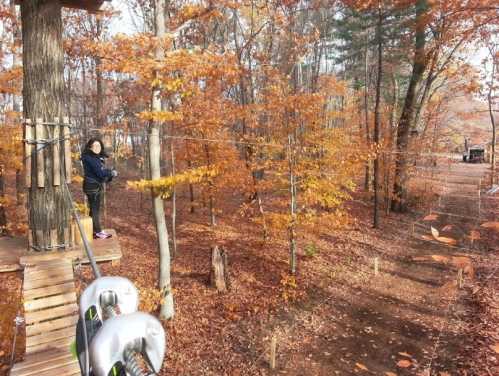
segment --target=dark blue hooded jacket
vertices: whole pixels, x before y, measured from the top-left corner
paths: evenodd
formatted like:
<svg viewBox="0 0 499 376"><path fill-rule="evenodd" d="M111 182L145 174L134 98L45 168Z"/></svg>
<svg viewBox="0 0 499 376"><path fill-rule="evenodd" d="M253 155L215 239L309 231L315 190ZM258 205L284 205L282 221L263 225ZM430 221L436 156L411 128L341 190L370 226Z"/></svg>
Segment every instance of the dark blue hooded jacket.
<svg viewBox="0 0 499 376"><path fill-rule="evenodd" d="M82 154L81 158L83 165L84 171L84 175L83 190L87 192L88 191L93 191L100 188L104 182L108 182L112 180L112 174L110 169L106 169L104 165L104 158L101 156L96 154L91 151L88 151Z"/></svg>

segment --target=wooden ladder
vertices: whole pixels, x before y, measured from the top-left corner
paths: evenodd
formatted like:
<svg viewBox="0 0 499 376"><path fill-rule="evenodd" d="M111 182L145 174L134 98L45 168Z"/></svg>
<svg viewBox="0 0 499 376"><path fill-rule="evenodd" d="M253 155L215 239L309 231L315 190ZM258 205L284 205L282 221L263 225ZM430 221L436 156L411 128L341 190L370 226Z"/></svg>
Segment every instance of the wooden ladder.
<svg viewBox="0 0 499 376"><path fill-rule="evenodd" d="M80 369L77 359L71 353L70 349L71 343L75 340L76 324L78 320L78 308L76 300L76 293L71 259L55 259L40 262L25 267L23 288L26 331L26 356L23 362L15 364L11 371L10 376L27 376L32 375L41 376L56 375L61 376L80 375Z"/></svg>

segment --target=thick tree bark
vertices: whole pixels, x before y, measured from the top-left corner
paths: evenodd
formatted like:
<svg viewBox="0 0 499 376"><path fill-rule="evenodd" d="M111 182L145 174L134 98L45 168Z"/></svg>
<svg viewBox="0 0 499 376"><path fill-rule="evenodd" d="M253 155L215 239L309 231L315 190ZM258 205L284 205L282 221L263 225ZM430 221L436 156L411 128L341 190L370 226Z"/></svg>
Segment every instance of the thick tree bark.
<svg viewBox="0 0 499 376"><path fill-rule="evenodd" d="M171 259L168 238L168 232L166 224L164 206L162 198L153 194L152 196L154 217L155 219L160 258L159 279L159 286L163 294L164 301L161 306L160 315L161 319L171 319L174 315L174 310L173 295L171 285ZM149 164L151 179L158 179L161 177L160 164L160 158L161 154L160 145L160 124L156 121L151 121L149 129ZM164 16L166 7L165 0L155 0L155 33L156 37L161 38L166 35L165 22ZM160 92L160 88L157 86L153 88L152 101L152 111L161 111L162 106ZM156 59L160 60L164 59L164 51L158 46L155 54Z"/></svg>
<svg viewBox="0 0 499 376"><path fill-rule="evenodd" d="M382 55L383 51L382 36L382 25L383 19L382 15L381 4L379 4L378 11L378 21L376 31L377 47L378 51L377 62L377 81L376 86L374 130L374 141L376 148L380 140L381 117L380 112L381 89L382 75ZM374 209L373 228L379 228L379 211L378 207L379 197L379 156L377 152L374 162Z"/></svg>
<svg viewBox="0 0 499 376"><path fill-rule="evenodd" d="M408 157L407 152L409 141L409 135L415 108L416 94L416 89L422 77L426 67L426 60L425 51L426 37L425 32L426 30L424 18L427 7L428 7L427 0L417 0L416 5L415 30L415 48L412 72L397 130L395 173L394 192L392 207L394 211L401 212L407 210L407 191L406 187L408 172Z"/></svg>
<svg viewBox="0 0 499 376"><path fill-rule="evenodd" d="M63 119L64 97L63 58L61 3L56 0L24 0L21 4L22 34L23 44L23 99L24 117L34 121L38 118L51 122L57 117ZM43 149L45 170L44 177L44 188L38 188L36 169L37 158L31 158L32 164L32 177L29 189L29 222L32 239L32 244L35 249L44 250L50 247L61 246L67 243L67 234L70 227L70 207L65 196L62 184L58 186L53 186L53 146L51 145ZM45 138L50 139L54 137L54 126L46 126L45 131ZM61 153L61 165L64 165L64 147L60 147Z"/></svg>
<svg viewBox="0 0 499 376"><path fill-rule="evenodd" d="M211 260L210 277L210 285L215 288L220 292L227 292L230 287L227 257L227 252L222 248L215 246L212 250Z"/></svg>

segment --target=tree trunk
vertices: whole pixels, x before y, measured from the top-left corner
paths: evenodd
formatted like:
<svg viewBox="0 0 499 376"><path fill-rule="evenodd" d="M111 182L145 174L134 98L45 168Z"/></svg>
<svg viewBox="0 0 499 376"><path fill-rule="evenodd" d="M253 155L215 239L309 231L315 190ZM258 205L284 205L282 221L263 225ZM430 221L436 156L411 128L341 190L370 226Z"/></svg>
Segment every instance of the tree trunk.
<svg viewBox="0 0 499 376"><path fill-rule="evenodd" d="M51 122L57 117L63 119L64 91L61 5L60 1L24 0L21 4L22 33L23 45L23 97L24 118L34 120L39 118ZM32 237L32 245L34 249L42 250L67 245L70 239L64 234L69 233L71 212L62 185L53 186L53 146L51 145L42 150L44 161L44 182L37 181L37 158L31 158L31 169L32 173L31 184L29 188L29 224ZM44 138L50 139L54 137L54 126L46 126ZM60 147L61 153L61 165L64 166L64 147Z"/></svg>
<svg viewBox="0 0 499 376"><path fill-rule="evenodd" d="M376 35L378 51L376 92L375 105L374 139L375 146L378 147L380 136L381 119L380 112L381 89L382 75L382 24L383 20L381 6L379 2L378 13L378 22L376 30ZM379 194L379 154L377 151L374 163L374 209L373 228L379 228L379 212L378 208Z"/></svg>
<svg viewBox="0 0 499 376"><path fill-rule="evenodd" d="M365 129L366 133L366 142L368 148L371 142L370 138L369 121L369 104L368 100L369 92L369 81L368 58L369 49L368 46L368 35L366 32L366 36L365 59L365 67L364 65L365 73L364 102ZM366 161L365 172L364 191L369 191L370 183L370 162Z"/></svg>
<svg viewBox="0 0 499 376"><path fill-rule="evenodd" d="M176 229L176 216L177 212L176 207L176 185L174 184L172 188L172 210L171 214L172 226L172 238L173 249L172 256L175 257L177 256L177 252ZM170 147L171 155L171 177L175 176L176 172L175 161L175 155L173 139L171 139Z"/></svg>
<svg viewBox="0 0 499 376"><path fill-rule="evenodd" d="M228 272L227 253L223 248L219 249L216 245L212 250L211 260L210 279L210 285L216 288L218 292L227 292L230 288Z"/></svg>
<svg viewBox="0 0 499 376"><path fill-rule="evenodd" d="M397 130L395 171L394 194L392 205L394 211L401 212L407 210L407 191L406 186L408 174L408 159L407 152L409 141L409 137L414 111L416 95L416 88L422 78L426 65L425 47L426 41L425 31L426 31L424 16L427 8L427 0L417 0L416 5L415 30L415 49L412 72Z"/></svg>
<svg viewBox="0 0 499 376"><path fill-rule="evenodd" d="M5 197L5 183L4 166L0 164L0 236L6 235L7 231L7 220L4 202L3 201Z"/></svg>
<svg viewBox="0 0 499 376"><path fill-rule="evenodd" d="M102 64L100 56L96 56L95 59L96 88L96 96L95 119L95 124L98 129L102 128L104 124L103 108L104 98L103 89ZM96 24L96 39L100 41L102 30L102 21L97 17Z"/></svg>
<svg viewBox="0 0 499 376"><path fill-rule="evenodd" d="M164 300L161 305L160 316L163 319L171 319L174 315L173 295L171 287L171 261L164 207L163 201L161 197L152 194L153 210L156 226L160 258L159 279L159 286L162 292ZM151 179L158 179L161 177L160 166L160 124L156 121L151 121L149 129L149 166ZM165 0L155 0L155 33L156 37L160 38L164 37L166 33L164 16L165 10ZM152 111L161 111L162 107L159 85L153 88L152 101ZM156 60L164 60L164 51L158 46L155 53Z"/></svg>
<svg viewBox="0 0 499 376"><path fill-rule="evenodd" d="M210 221L210 225L212 226L216 226L215 206L214 191L214 185L212 179L213 178L208 178L208 189L209 201ZM209 146L206 142L203 146L204 146L205 153L207 164L208 169L211 169L211 159L209 150Z"/></svg>
<svg viewBox="0 0 499 376"><path fill-rule="evenodd" d="M491 48L490 52L492 63L491 80L489 85L489 89L487 97L489 114L492 128L491 153L491 160L490 158L491 166L491 185L492 187L495 183L496 152L496 125L494 115L493 106L492 108L493 99L492 95L494 87L496 68L496 58L497 52L492 49Z"/></svg>

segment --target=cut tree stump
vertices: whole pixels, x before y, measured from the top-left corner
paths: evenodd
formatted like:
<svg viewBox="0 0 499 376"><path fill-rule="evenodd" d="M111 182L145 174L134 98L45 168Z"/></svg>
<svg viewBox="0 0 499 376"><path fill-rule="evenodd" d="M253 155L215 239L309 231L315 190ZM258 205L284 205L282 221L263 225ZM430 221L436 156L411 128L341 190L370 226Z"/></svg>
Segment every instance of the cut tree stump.
<svg viewBox="0 0 499 376"><path fill-rule="evenodd" d="M211 262L210 279L210 285L216 288L220 292L227 292L230 287L228 272L227 259L227 254L225 250L221 247L215 246L212 250Z"/></svg>

